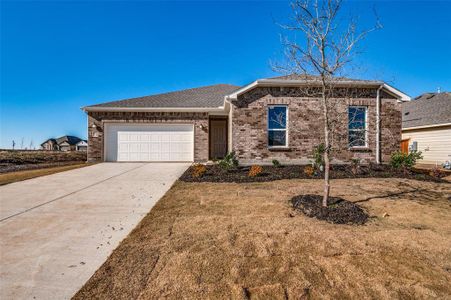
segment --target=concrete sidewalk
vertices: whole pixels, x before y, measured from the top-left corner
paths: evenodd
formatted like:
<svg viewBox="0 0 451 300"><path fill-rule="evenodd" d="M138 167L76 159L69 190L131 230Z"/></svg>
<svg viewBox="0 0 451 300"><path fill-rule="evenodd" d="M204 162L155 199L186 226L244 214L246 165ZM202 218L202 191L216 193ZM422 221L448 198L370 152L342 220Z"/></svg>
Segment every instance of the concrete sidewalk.
<svg viewBox="0 0 451 300"><path fill-rule="evenodd" d="M180 163L103 163L87 167L15 183L0 187L0 202L1 206L0 221L0 242L1 264L0 299L69 299L86 281L106 259L110 253L164 194L189 165Z"/></svg>

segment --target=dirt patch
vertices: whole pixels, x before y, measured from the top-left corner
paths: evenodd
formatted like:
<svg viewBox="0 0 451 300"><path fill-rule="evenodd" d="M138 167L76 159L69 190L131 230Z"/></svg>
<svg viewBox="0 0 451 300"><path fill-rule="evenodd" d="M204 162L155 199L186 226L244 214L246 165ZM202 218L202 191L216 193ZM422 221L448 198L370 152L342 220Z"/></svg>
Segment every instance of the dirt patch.
<svg viewBox="0 0 451 300"><path fill-rule="evenodd" d="M155 206L76 295L73 299L179 299L291 299L395 299L450 298L451 225L450 184L391 178L387 179L344 179L331 181L332 196L346 199L363 207L372 219L363 226L343 226L310 218L302 214L292 217L293 209L289 204L290 199L299 194L322 194L323 180L303 180L297 179L258 183L195 183L177 182Z"/></svg>
<svg viewBox="0 0 451 300"><path fill-rule="evenodd" d="M23 150L2 150L0 153L0 173L4 173L38 169L79 164L87 160L86 152L65 152L59 151Z"/></svg>
<svg viewBox="0 0 451 300"><path fill-rule="evenodd" d="M231 170L227 170L223 169L217 165L207 165L205 173L199 177L192 176L193 172L193 166L187 169L181 177L180 180L187 182L234 182L238 183L257 182L265 182L286 179L319 179L323 177L323 173L317 171L311 175L305 174L304 169L308 166L302 165L288 165L279 167L271 166L263 166L263 172L257 176L253 177L249 176L250 167L241 166ZM357 169L353 169L350 165L332 165L330 175L331 179L364 178L406 178L426 181L443 182L443 179L430 176L427 172L405 171L394 169L387 165L369 165L361 166Z"/></svg>
<svg viewBox="0 0 451 300"><path fill-rule="evenodd" d="M338 197L330 197L327 208L322 206L322 195L314 195L308 194L306 195L301 195L293 197L291 200L292 207L300 211L309 217L314 218L336 224L352 224L363 225L368 219L368 215L361 207L354 203Z"/></svg>
<svg viewBox="0 0 451 300"><path fill-rule="evenodd" d="M0 173L0 186L11 183L25 180L33 178L52 174L70 170L84 167L94 164L92 163L73 163L60 166L49 166L44 168L32 169L17 171L12 172Z"/></svg>

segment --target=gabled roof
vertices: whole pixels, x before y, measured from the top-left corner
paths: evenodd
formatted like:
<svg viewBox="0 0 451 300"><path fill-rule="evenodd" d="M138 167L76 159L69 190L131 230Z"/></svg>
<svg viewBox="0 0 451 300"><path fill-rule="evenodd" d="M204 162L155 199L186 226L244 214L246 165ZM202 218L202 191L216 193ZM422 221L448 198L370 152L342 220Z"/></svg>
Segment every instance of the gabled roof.
<svg viewBox="0 0 451 300"><path fill-rule="evenodd" d="M57 137L56 141L58 145L64 142L66 142L70 145L74 145L80 141L81 141L81 139L77 137L73 136L63 136L58 138Z"/></svg>
<svg viewBox="0 0 451 300"><path fill-rule="evenodd" d="M252 83L240 88L238 86L226 84L219 84L153 95L109 102L83 107L83 111L185 111L197 111L201 112L210 111L224 111L224 100L232 100L237 99L238 95L246 92L258 86L291 86L316 85L320 83L319 77L310 75L299 75L293 74L289 75L262 79L257 80ZM411 100L409 96L381 81L362 80L340 77L336 79L336 86L358 86L382 88L400 100L406 101Z"/></svg>
<svg viewBox="0 0 451 300"><path fill-rule="evenodd" d="M402 128L404 129L416 127L429 127L444 124L451 124L451 92L444 92L440 93L426 93L409 102L403 103L402 110Z"/></svg>
<svg viewBox="0 0 451 300"><path fill-rule="evenodd" d="M50 141L56 143L56 140L54 138L50 138L48 139L39 145L41 145L41 146Z"/></svg>
<svg viewBox="0 0 451 300"><path fill-rule="evenodd" d="M311 75L291 74L289 75L260 79L253 82L239 89L227 96L227 100L235 100L240 95L248 91L260 86L302 86L319 85L321 82L319 76ZM411 99L408 95L393 87L381 81L365 80L353 79L342 77L336 77L334 80L334 85L342 87L352 86L373 87L381 87L386 91L402 101L408 101Z"/></svg>
<svg viewBox="0 0 451 300"><path fill-rule="evenodd" d="M299 74L288 74L290 75L279 76L275 77L267 78L267 80L291 80L308 82L313 83L319 83L320 81L320 77L315 75ZM336 77L335 76L334 81L341 82L354 83L356 84L360 83L369 84L380 85L385 83L381 81L371 80L353 79L345 77Z"/></svg>
<svg viewBox="0 0 451 300"><path fill-rule="evenodd" d="M223 107L224 103L224 97L240 87L227 84L216 84L218 85L213 85L159 94L110 102L89 106L82 108L86 111L93 111L111 108L128 108L132 109L157 108L196 108L200 109L205 108L216 108Z"/></svg>

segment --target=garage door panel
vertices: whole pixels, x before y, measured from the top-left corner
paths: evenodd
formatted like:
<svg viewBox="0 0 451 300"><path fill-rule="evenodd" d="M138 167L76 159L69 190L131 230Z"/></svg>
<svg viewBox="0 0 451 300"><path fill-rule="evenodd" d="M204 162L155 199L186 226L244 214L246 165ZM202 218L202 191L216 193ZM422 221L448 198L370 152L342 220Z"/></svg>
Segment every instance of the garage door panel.
<svg viewBox="0 0 451 300"><path fill-rule="evenodd" d="M150 149L150 144L148 143L141 143L140 145L140 149L141 153L148 153Z"/></svg>
<svg viewBox="0 0 451 300"><path fill-rule="evenodd" d="M148 142L150 138L150 135L148 134L141 134L140 137L140 141L144 142Z"/></svg>
<svg viewBox="0 0 451 300"><path fill-rule="evenodd" d="M107 161L193 161L194 142L193 125L166 125L156 124L152 125L146 124L107 124L105 136L105 152Z"/></svg>
<svg viewBox="0 0 451 300"><path fill-rule="evenodd" d="M169 142L165 142L163 140L160 144L160 151L164 153L165 152L169 152L171 148L170 147L171 144Z"/></svg>
<svg viewBox="0 0 451 300"><path fill-rule="evenodd" d="M123 134L118 136L118 140L119 142L128 141L128 135L125 135Z"/></svg>
<svg viewBox="0 0 451 300"><path fill-rule="evenodd" d="M129 140L132 141L138 141L140 140L140 136L139 138L138 134L130 134L129 136Z"/></svg>
<svg viewBox="0 0 451 300"><path fill-rule="evenodd" d="M169 142L171 139L171 133L160 133L159 136L160 134L160 138L161 142Z"/></svg>

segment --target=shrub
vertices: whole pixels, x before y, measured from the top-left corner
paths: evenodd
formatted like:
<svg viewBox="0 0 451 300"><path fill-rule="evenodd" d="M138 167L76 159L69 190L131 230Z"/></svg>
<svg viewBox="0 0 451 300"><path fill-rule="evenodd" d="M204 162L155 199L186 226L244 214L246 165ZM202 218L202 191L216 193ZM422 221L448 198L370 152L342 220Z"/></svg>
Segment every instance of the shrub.
<svg viewBox="0 0 451 300"><path fill-rule="evenodd" d="M238 165L238 161L235 156L235 152L230 152L221 160L219 162L219 166L223 169L228 170L234 168L236 168Z"/></svg>
<svg viewBox="0 0 451 300"><path fill-rule="evenodd" d="M206 166L202 164L195 164L192 169L192 175L194 178L198 178L201 177L205 174L206 170Z"/></svg>
<svg viewBox="0 0 451 300"><path fill-rule="evenodd" d="M305 175L309 176L313 176L314 172L315 172L314 167L310 166L306 166L303 171Z"/></svg>
<svg viewBox="0 0 451 300"><path fill-rule="evenodd" d="M281 167L281 163L276 159L272 160L272 162L273 166L277 168Z"/></svg>
<svg viewBox="0 0 451 300"><path fill-rule="evenodd" d="M261 166L257 165L252 165L249 171L248 176L251 177L255 177L259 175L263 172L263 168Z"/></svg>
<svg viewBox="0 0 451 300"><path fill-rule="evenodd" d="M324 159L325 145L322 143L315 147L314 148L313 153L314 163L314 167L320 170L321 166L325 165L324 164Z"/></svg>
<svg viewBox="0 0 451 300"><path fill-rule="evenodd" d="M441 179L440 178L445 176L446 174L445 172L438 167L437 166L433 168L429 173L429 175L437 179Z"/></svg>
<svg viewBox="0 0 451 300"><path fill-rule="evenodd" d="M351 160L351 172L354 174L352 175L357 175L359 171L360 167L360 159L356 158L352 159Z"/></svg>
<svg viewBox="0 0 451 300"><path fill-rule="evenodd" d="M409 169L415 165L416 161L423 158L421 154L421 152L414 151L407 154L400 151L399 151L392 153L390 163L392 167L398 169L402 168L405 169Z"/></svg>

